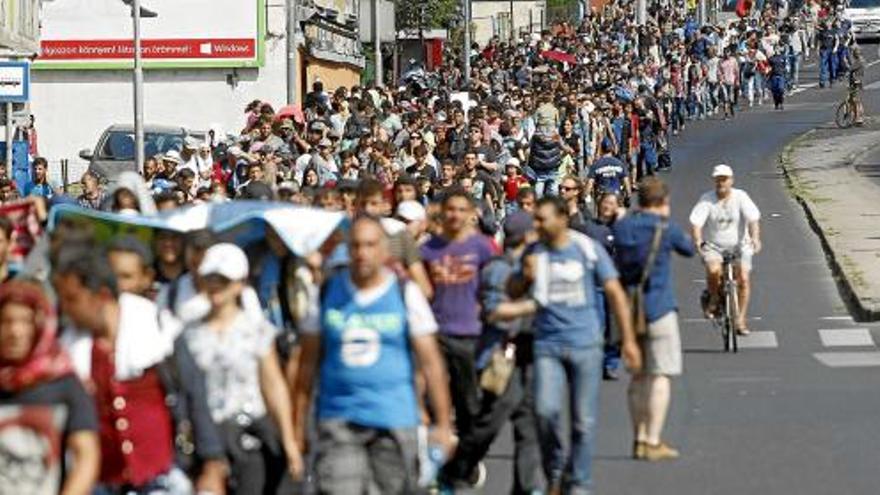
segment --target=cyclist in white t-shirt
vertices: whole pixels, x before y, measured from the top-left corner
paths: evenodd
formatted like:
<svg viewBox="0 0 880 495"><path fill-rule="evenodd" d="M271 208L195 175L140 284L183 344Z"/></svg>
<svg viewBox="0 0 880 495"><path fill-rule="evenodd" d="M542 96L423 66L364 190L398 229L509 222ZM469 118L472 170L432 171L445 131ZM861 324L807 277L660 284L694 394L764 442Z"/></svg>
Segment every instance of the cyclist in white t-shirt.
<svg viewBox="0 0 880 495"><path fill-rule="evenodd" d="M703 194L691 212L690 221L693 231L693 239L700 251L706 268L709 299L706 310L707 315L713 315L717 309L719 301L718 295L721 282L723 255L723 251L738 251L740 255L736 268L739 310L736 327L739 334L746 335L750 332L747 325L747 312L750 294L750 274L753 256L761 251L760 230L760 211L746 192L733 187L734 181L732 169L727 165L721 164L714 167L712 175L715 182L715 189Z"/></svg>

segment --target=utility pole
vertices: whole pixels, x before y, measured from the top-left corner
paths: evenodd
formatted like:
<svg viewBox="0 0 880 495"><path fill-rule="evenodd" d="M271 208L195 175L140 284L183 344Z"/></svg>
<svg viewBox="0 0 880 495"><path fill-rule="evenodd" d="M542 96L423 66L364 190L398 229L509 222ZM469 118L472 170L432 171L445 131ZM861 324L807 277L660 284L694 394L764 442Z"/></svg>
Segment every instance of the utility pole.
<svg viewBox="0 0 880 495"><path fill-rule="evenodd" d="M296 104L298 99L297 95L299 87L297 79L298 69L298 50L296 34L298 30L297 7L298 9L297 0L285 0L285 4L287 25L286 30L287 34L287 104L292 105Z"/></svg>
<svg viewBox="0 0 880 495"><path fill-rule="evenodd" d="M380 26L379 15L379 0L372 0L372 16L373 38L375 65L375 81L377 87L381 87L384 85L383 80L383 66L381 46Z"/></svg>
<svg viewBox="0 0 880 495"><path fill-rule="evenodd" d="M470 31L471 23L471 0L463 0L464 33L463 40L463 58L464 76L463 80L466 87L469 87L471 67L471 59L470 55L471 49L471 35Z"/></svg>
<svg viewBox="0 0 880 495"><path fill-rule="evenodd" d="M639 26L643 26L646 24L647 16L647 0L637 0L636 10L636 21Z"/></svg>
<svg viewBox="0 0 880 495"><path fill-rule="evenodd" d="M141 0L133 0L132 5L133 30L134 44L134 68L133 72L134 98L134 117L135 139L135 163L138 171L141 172L144 164L144 128L143 93L144 79L141 48L141 34L140 30L141 12Z"/></svg>
<svg viewBox="0 0 880 495"><path fill-rule="evenodd" d="M509 5L509 14L510 26L509 40L513 41L515 39L515 35L514 31L515 27L514 16L514 0L510 0Z"/></svg>

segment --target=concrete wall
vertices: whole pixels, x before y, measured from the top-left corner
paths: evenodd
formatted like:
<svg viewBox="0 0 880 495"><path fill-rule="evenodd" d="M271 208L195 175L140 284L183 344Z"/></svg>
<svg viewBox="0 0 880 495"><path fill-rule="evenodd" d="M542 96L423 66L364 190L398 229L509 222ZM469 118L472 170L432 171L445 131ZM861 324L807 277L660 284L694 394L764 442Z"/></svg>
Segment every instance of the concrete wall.
<svg viewBox="0 0 880 495"><path fill-rule="evenodd" d="M219 124L226 130L238 131L244 124L243 109L246 104L255 99L269 100L278 108L284 104L286 97L286 73L285 20L282 0L269 0L268 6L265 66L259 69L236 69L238 84L230 85L226 79L235 72L230 69L147 70L145 76L145 122L155 124L180 124L196 130L207 130L211 124ZM35 70L32 74L31 112L35 115L39 138L40 153L54 163L66 157L71 162L71 181L78 180L84 163L77 156L80 149L94 147L101 132L110 124L131 122L133 118L131 71L59 70Z"/></svg>
<svg viewBox="0 0 880 495"><path fill-rule="evenodd" d="M507 15L510 11L510 1L472 1L472 21L475 28L474 41L483 46L494 34L493 25L498 26L501 21L501 17L507 18ZM532 24L534 31L540 31L541 14L545 7L545 2L541 0L514 0L513 5L514 31L519 34L520 28L528 28L530 11Z"/></svg>

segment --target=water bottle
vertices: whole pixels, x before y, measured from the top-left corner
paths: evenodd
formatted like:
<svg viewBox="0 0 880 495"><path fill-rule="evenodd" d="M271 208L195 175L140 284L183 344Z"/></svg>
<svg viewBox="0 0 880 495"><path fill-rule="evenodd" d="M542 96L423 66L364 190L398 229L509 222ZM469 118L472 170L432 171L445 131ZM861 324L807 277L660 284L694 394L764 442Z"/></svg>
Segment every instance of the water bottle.
<svg viewBox="0 0 880 495"><path fill-rule="evenodd" d="M436 480L440 471L446 463L446 454L443 447L430 441L428 428L421 425L418 429L419 457L419 478L418 485L422 488L430 488Z"/></svg>

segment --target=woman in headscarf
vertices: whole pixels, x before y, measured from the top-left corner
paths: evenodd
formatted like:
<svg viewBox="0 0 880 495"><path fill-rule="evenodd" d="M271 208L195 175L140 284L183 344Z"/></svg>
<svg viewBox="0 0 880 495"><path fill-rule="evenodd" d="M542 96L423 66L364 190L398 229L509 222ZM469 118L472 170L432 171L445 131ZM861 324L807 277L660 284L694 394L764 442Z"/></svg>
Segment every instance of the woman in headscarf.
<svg viewBox="0 0 880 495"><path fill-rule="evenodd" d="M57 342L57 319L51 306L38 285L25 282L13 281L0 286L0 412L0 466L0 485L10 493L60 493L67 495L91 493L98 474L99 452L96 415L93 402L74 373L70 359ZM11 454L17 457L15 469L3 459ZM74 462L63 467L66 452Z"/></svg>

